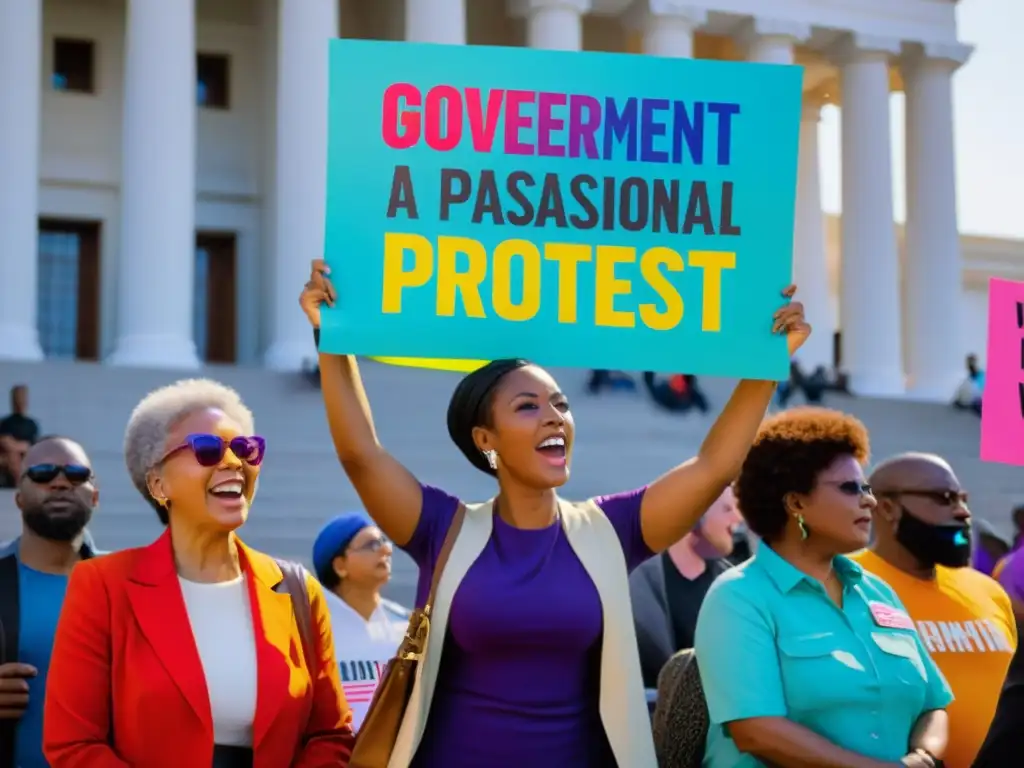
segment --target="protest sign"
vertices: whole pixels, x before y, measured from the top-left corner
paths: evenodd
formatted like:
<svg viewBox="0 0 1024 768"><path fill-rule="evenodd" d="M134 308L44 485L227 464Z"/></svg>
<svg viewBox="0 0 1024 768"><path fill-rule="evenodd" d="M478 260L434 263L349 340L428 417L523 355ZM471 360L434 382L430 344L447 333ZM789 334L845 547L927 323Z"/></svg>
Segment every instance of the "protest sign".
<svg viewBox="0 0 1024 768"><path fill-rule="evenodd" d="M987 359L982 405L981 443L980 458L986 461L1018 465L1024 465L1024 283L992 277L989 284L989 301Z"/></svg>
<svg viewBox="0 0 1024 768"><path fill-rule="evenodd" d="M780 293L790 281L802 73L799 67L507 48L336 40L331 42L326 255L339 295L338 307L324 312L320 347L329 352L391 357L486 359L517 356L563 366L651 370L779 379L789 376L785 340L771 333L772 314L783 303Z"/></svg>

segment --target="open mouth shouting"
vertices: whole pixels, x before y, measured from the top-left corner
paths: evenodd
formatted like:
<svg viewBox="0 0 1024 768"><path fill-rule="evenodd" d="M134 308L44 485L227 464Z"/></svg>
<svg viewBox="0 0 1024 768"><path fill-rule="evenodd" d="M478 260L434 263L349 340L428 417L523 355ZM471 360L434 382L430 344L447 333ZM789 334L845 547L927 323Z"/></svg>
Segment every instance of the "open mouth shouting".
<svg viewBox="0 0 1024 768"><path fill-rule="evenodd" d="M215 499L222 508L229 510L237 510L242 508L246 505L246 500L243 493L245 485L244 480L240 479L232 479L221 481L209 488L208 494Z"/></svg>
<svg viewBox="0 0 1024 768"><path fill-rule="evenodd" d="M546 438L537 445L536 449L544 458L546 462L555 467L566 467L567 459L566 443L564 435L560 434Z"/></svg>

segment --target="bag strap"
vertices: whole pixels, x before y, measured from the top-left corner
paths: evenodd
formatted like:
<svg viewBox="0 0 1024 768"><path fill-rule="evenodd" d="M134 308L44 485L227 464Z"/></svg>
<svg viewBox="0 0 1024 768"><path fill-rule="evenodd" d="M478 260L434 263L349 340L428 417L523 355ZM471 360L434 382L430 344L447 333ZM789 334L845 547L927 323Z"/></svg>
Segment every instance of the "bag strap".
<svg viewBox="0 0 1024 768"><path fill-rule="evenodd" d="M315 666L316 645L314 639L312 613L306 581L305 570L300 564L282 560L276 560L282 574L282 580L273 590L278 593L286 592L291 599L292 607L300 635L307 667L311 674Z"/></svg>
<svg viewBox="0 0 1024 768"><path fill-rule="evenodd" d="M439 583L450 554L462 525L467 511L465 505L460 502L447 532L440 551L434 565L430 587L423 611L426 616L430 615Z"/></svg>

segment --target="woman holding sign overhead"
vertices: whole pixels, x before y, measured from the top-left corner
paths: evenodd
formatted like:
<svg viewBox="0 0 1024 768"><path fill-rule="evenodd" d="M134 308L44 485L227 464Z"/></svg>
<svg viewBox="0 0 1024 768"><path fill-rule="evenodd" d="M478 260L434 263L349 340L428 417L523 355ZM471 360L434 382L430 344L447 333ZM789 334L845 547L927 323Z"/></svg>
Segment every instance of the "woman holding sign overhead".
<svg viewBox="0 0 1024 768"><path fill-rule="evenodd" d="M523 360L497 360L462 378L451 399L446 418L450 437L475 468L497 478L496 496L483 504L466 504L441 490L423 485L379 444L355 357L320 353L322 390L336 453L369 514L390 539L410 554L421 568L416 606L430 611L430 627L411 696L387 764L393 768L545 766L654 768L656 763L629 602L628 572L682 537L737 475L774 393L774 381L741 381L696 455L643 488L572 504L559 498L557 491L569 478L575 427L568 399L548 372ZM783 292L786 303L764 324L787 338L790 354L803 344L811 331L792 286ZM334 305L336 294L325 263L317 259L299 302L315 329L319 329L321 304Z"/></svg>

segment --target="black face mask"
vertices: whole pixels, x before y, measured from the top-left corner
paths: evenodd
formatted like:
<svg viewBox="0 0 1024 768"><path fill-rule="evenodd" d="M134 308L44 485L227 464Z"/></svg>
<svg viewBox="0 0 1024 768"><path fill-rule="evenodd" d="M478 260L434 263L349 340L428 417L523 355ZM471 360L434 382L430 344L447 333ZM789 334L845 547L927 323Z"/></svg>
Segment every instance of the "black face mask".
<svg viewBox="0 0 1024 768"><path fill-rule="evenodd" d="M92 508L77 498L69 497L61 497L69 503L58 513L48 508L47 500L25 508L22 512L22 518L25 526L43 539L60 542L70 542L82 532L91 519Z"/></svg>
<svg viewBox="0 0 1024 768"><path fill-rule="evenodd" d="M902 507L902 514L896 529L896 539L901 544L924 565L930 566L939 565L954 568L966 567L969 563L971 555L971 527L969 522L958 522L945 525L932 525L921 520Z"/></svg>

